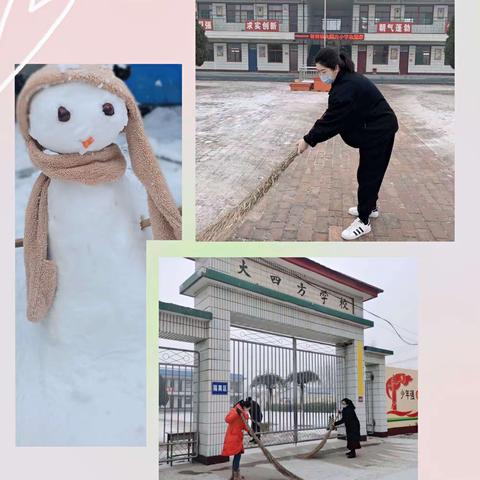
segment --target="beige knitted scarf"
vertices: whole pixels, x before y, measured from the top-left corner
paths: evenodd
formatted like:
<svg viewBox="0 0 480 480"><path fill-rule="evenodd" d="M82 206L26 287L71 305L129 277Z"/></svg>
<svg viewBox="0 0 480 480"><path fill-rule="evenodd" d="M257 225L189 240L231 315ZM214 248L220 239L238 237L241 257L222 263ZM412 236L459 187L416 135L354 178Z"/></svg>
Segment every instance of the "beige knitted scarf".
<svg viewBox="0 0 480 480"><path fill-rule="evenodd" d="M102 66L94 66L84 65L77 69L60 70L56 65L50 65L40 69L31 76L25 85L18 99L17 106L17 118L26 143L31 160L42 172L34 184L26 210L24 240L24 256L27 284L27 318L32 321L39 321L46 316L54 300L57 282L57 269L53 261L48 258L48 188L51 178L80 182L89 185L117 180L125 173L126 162L118 146L113 144L99 151L82 154L62 154L48 155L29 134L29 108L31 100L38 91L49 86L69 82L84 82L108 90L125 101L128 113L128 121L125 131L133 171L147 190L151 225L154 239L179 239L181 235L181 219L145 134L140 113L132 95L124 83L113 75L111 70Z"/></svg>

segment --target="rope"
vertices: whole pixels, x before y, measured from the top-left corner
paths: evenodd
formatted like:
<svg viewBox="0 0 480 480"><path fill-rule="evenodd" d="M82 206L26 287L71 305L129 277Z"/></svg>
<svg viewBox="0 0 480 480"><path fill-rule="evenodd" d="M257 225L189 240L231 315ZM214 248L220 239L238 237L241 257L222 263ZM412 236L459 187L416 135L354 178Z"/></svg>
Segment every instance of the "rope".
<svg viewBox="0 0 480 480"><path fill-rule="evenodd" d="M215 223L209 226L198 235L198 241L215 241L228 240L228 234L234 227L238 226L239 221L245 216L270 189L278 179L280 175L284 172L298 155L297 150L291 152L287 158L275 168L271 174L256 187L254 191L247 196L241 203L232 209L223 216Z"/></svg>
<svg viewBox="0 0 480 480"><path fill-rule="evenodd" d="M289 470L281 465L273 456L263 444L261 440L257 436L248 423L243 414L244 413L237 408L237 412L242 420L249 434L260 448L267 459L275 468L276 470L284 476L289 479L296 480L303 480L302 478L289 471Z"/></svg>
<svg viewBox="0 0 480 480"><path fill-rule="evenodd" d="M315 457L325 445L332 432L335 428L334 426L334 422L338 419L338 413L337 415L334 419L333 415L330 419L329 424L327 430L319 444L311 451L307 453L296 456L299 458L306 459L310 459Z"/></svg>

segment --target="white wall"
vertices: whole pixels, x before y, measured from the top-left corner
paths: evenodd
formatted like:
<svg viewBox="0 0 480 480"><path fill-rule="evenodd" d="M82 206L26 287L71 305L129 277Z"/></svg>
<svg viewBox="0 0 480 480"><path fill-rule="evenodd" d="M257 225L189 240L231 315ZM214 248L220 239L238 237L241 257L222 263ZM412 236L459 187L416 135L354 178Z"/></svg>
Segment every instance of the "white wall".
<svg viewBox="0 0 480 480"><path fill-rule="evenodd" d="M359 19L360 13L360 5L354 3L353 8L353 14L352 31L353 33L357 33L359 32L360 18Z"/></svg>
<svg viewBox="0 0 480 480"><path fill-rule="evenodd" d="M374 50L373 45L367 45L367 51L366 72L370 74L373 70L373 68L376 68L378 73L399 73L400 46L389 46L388 65L377 65L373 63L373 54ZM391 59L392 52L393 48L398 50L397 59L395 60Z"/></svg>
<svg viewBox="0 0 480 480"><path fill-rule="evenodd" d="M245 22L231 23L227 23L226 18L226 3L213 3L212 6L213 26L214 30L241 31L245 31ZM267 19L268 17L268 7L266 3L259 3L254 5L254 20ZM279 25L279 30L282 32L289 32L289 7L288 3L282 4L283 11L282 16L282 21ZM218 16L216 13L217 11L217 6L222 8L222 15ZM260 13L263 6L263 14ZM241 3L241 0L238 1Z"/></svg>
<svg viewBox="0 0 480 480"><path fill-rule="evenodd" d="M431 65L415 65L415 60L416 46L410 46L409 51L409 65L408 69L409 73L415 73L419 74L424 73L451 74L455 71L448 65L444 65L444 60L445 56L444 51L444 47L441 45L437 46L433 46L431 52ZM439 49L441 51L441 55L440 60L435 60L435 49Z"/></svg>
<svg viewBox="0 0 480 480"><path fill-rule="evenodd" d="M298 47L298 64L299 68L303 67L307 65L308 53L308 44L302 45L304 44L299 44Z"/></svg>
<svg viewBox="0 0 480 480"><path fill-rule="evenodd" d="M268 44L257 44L257 66L259 71L289 71L289 44L282 44L283 50L283 63L268 63ZM261 46L265 47L265 57L260 57Z"/></svg>
<svg viewBox="0 0 480 480"><path fill-rule="evenodd" d="M358 45L352 45L352 53L351 57L357 71L358 64L357 66L358 58Z"/></svg>
<svg viewBox="0 0 480 480"><path fill-rule="evenodd" d="M248 43L241 43L242 49L242 62L227 62L227 43L223 43L219 42L213 44L214 48L214 62L205 62L202 66L197 68L205 70L248 70ZM218 56L218 46L223 46L223 56ZM231 42L234 43L239 43L237 42Z"/></svg>

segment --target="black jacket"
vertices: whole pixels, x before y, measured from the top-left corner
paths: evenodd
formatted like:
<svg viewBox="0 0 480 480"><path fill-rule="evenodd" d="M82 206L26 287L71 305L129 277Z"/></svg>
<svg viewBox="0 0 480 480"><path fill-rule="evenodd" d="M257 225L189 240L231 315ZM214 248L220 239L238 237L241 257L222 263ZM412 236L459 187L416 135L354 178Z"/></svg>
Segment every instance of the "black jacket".
<svg viewBox="0 0 480 480"><path fill-rule="evenodd" d="M349 146L357 148L378 144L385 137L391 137L398 129L398 123L394 112L377 87L368 79L360 74L341 70L338 74L329 93L328 107L323 115L314 125L304 139L312 148L318 143L323 142L339 134Z"/></svg>
<svg viewBox="0 0 480 480"><path fill-rule="evenodd" d="M262 411L260 406L256 401L252 400L251 405L250 414L252 421L256 423L260 423L262 421L263 417Z"/></svg>
<svg viewBox="0 0 480 480"><path fill-rule="evenodd" d="M347 439L349 441L360 442L360 423L357 416L355 412L355 407L352 405L348 405L342 409L342 417L339 421L335 422L335 427L344 423L346 431Z"/></svg>

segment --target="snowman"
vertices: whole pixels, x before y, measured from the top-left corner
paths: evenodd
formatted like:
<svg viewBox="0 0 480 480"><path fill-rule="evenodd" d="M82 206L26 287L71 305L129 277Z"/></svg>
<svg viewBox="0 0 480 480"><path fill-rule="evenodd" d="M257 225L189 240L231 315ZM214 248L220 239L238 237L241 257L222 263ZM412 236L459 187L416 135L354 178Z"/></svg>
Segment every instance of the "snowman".
<svg viewBox="0 0 480 480"><path fill-rule="evenodd" d="M141 117L134 100L126 85L104 66L75 66L68 68L50 65L42 68L29 78L18 100L17 117L32 161L42 172L33 187L25 217L24 252L27 306L23 298L17 300L16 337L16 419L17 445L48 446L139 446L145 444L146 430L146 373L145 252L147 239L177 239L180 234L180 218L144 132ZM125 158L115 141L122 130L126 136L133 173L127 171ZM150 217L152 228L142 228L141 219Z"/></svg>

